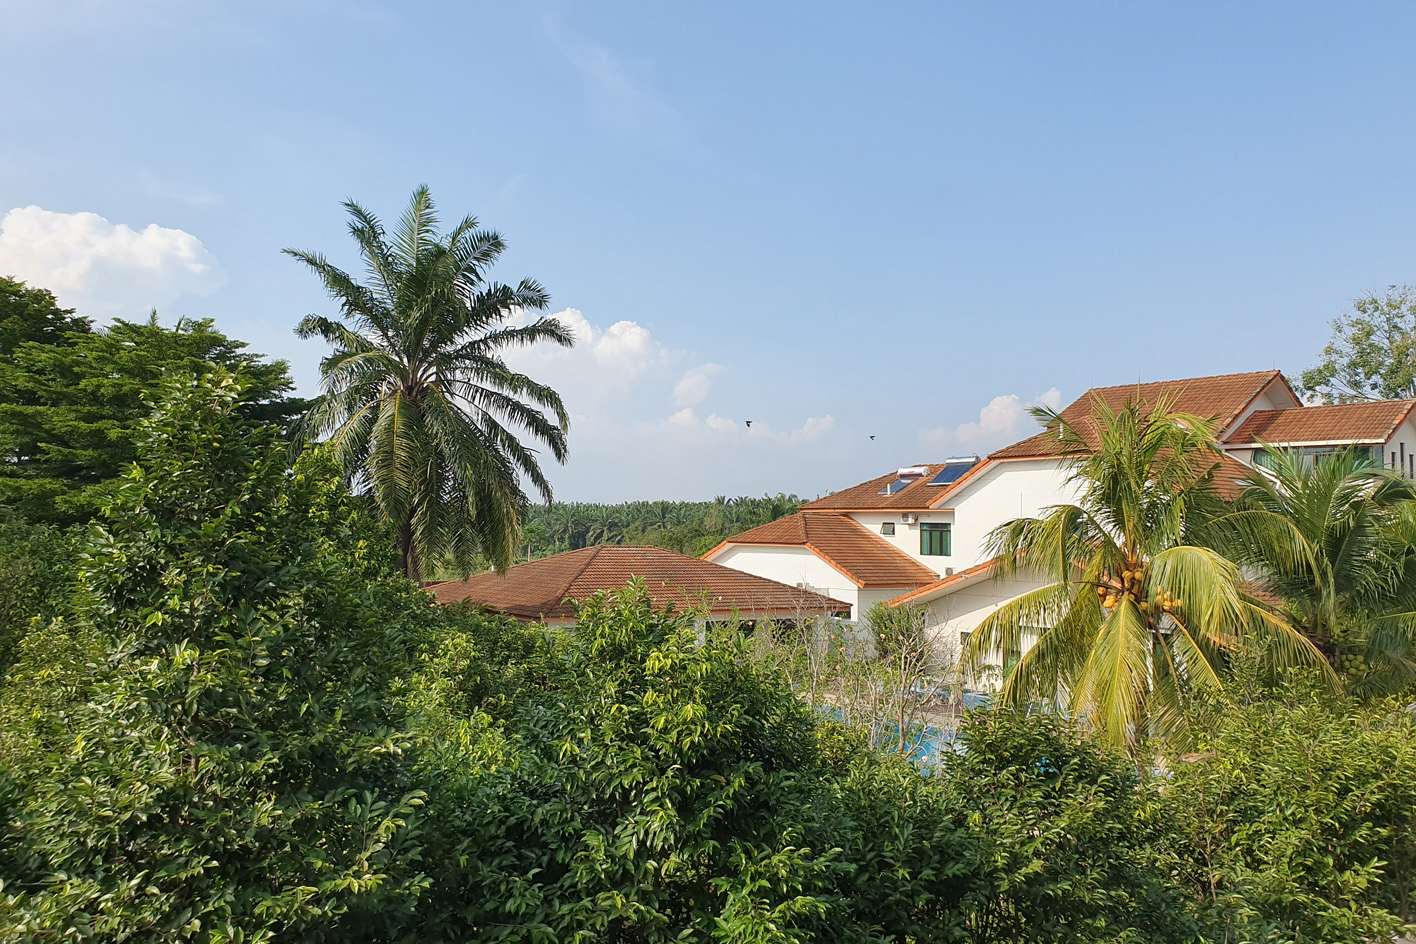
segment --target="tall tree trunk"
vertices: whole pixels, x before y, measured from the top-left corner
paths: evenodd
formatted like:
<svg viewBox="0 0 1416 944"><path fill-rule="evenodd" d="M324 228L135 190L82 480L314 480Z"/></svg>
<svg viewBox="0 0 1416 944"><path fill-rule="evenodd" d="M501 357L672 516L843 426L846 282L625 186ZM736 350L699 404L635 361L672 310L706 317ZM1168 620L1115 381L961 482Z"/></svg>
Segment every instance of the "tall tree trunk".
<svg viewBox="0 0 1416 944"><path fill-rule="evenodd" d="M404 522L399 526L397 539L399 555L407 577L416 582L421 580L420 569L413 546L411 519Z"/></svg>

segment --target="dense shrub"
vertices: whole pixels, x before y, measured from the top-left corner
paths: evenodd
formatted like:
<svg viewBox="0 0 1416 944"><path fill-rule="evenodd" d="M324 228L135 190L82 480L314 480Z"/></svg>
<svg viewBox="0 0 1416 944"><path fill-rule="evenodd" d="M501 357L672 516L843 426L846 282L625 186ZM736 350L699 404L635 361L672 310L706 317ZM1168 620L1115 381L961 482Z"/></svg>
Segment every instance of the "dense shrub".
<svg viewBox="0 0 1416 944"><path fill-rule="evenodd" d="M921 799L928 793L926 781L904 763L878 759L815 718L781 680L750 665L739 645L700 640L689 617L653 611L641 588L589 599L576 629L541 648L543 667L514 670L534 684L513 702L505 725L517 753L496 770L443 791L433 803L433 813L457 842L436 857L462 866L442 872L429 894L445 901L423 933L437 937L466 920L477 940L765 941L914 939L949 941L959 930L958 904L966 888L967 838Z"/></svg>
<svg viewBox="0 0 1416 944"><path fill-rule="evenodd" d="M941 775L951 808L973 834L981 859L978 884L968 904L970 939L977 942L1194 941L1202 933L1182 896L1165 884L1155 866L1156 798L1123 754L1094 738L1085 737L1062 717L1045 714L1023 715L1003 708L970 714L962 730L966 751L945 761Z"/></svg>
<svg viewBox="0 0 1416 944"><path fill-rule="evenodd" d="M1416 887L1416 733L1409 710L1396 705L1359 706L1295 694L1288 700L1272 697L1228 707L1198 753L1176 764L1163 793L1162 816L1173 832L1166 846L1177 879L1211 913L1221 935L1230 940L1341 942L1389 940L1404 922L1412 922Z"/></svg>
<svg viewBox="0 0 1416 944"><path fill-rule="evenodd" d="M74 548L71 535L52 527L27 522L0 507L0 675L13 663L18 644L28 631L32 621L53 616L63 604L69 585L75 574Z"/></svg>

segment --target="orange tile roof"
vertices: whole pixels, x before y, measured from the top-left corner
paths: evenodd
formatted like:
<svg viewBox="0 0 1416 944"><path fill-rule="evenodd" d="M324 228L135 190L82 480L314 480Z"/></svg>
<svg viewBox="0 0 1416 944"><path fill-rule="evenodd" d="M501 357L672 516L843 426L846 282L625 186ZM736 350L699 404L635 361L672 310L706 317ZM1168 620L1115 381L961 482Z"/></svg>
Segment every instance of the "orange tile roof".
<svg viewBox="0 0 1416 944"><path fill-rule="evenodd" d="M1114 411L1120 410L1130 401L1149 407L1164 395L1173 397L1172 410L1206 417L1217 416L1221 432L1234 422L1243 411L1273 382L1286 383L1278 370L1265 371L1096 388L1091 389L1065 408L1060 415L1086 437L1091 426L1090 417L1097 399ZM1040 458L1058 455L1055 437L1045 431L990 454L991 459Z"/></svg>
<svg viewBox="0 0 1416 944"><path fill-rule="evenodd" d="M1218 465L1214 468L1213 475L1214 491L1221 499L1233 502L1245 488L1245 483L1255 475L1254 469L1226 454L1222 456Z"/></svg>
<svg viewBox="0 0 1416 944"><path fill-rule="evenodd" d="M936 580L936 573L870 531L848 516L842 514L802 512L732 536L708 554L711 559L728 546L746 545L804 546L862 588L914 587Z"/></svg>
<svg viewBox="0 0 1416 944"><path fill-rule="evenodd" d="M995 558L940 579L894 598L886 602L886 607L896 607L910 604L919 600L928 598L943 590L951 590L976 578L988 574L997 564L999 559Z"/></svg>
<svg viewBox="0 0 1416 944"><path fill-rule="evenodd" d="M502 572L489 572L465 579L431 584L426 588L441 603L465 602L523 620L562 620L575 618L575 608L565 600L586 598L597 591L623 589L632 577L642 578L655 607L694 608L706 602L710 615L779 616L849 613L849 605L826 596L661 548L630 546L594 546L515 565Z"/></svg>
<svg viewBox="0 0 1416 944"><path fill-rule="evenodd" d="M892 511L925 511L937 506L939 500L959 487L982 469L986 462L980 462L954 482L946 486L935 486L928 484L938 472L945 468L943 463L918 466L929 470L926 474L890 495L879 494L888 485L898 479L896 471L805 503L801 507L802 511L821 512L865 511L881 510Z"/></svg>
<svg viewBox="0 0 1416 944"><path fill-rule="evenodd" d="M1262 441L1275 444L1294 443L1362 443L1381 444L1387 442L1416 406L1416 400L1377 401L1254 412L1228 439L1229 444L1254 444Z"/></svg>

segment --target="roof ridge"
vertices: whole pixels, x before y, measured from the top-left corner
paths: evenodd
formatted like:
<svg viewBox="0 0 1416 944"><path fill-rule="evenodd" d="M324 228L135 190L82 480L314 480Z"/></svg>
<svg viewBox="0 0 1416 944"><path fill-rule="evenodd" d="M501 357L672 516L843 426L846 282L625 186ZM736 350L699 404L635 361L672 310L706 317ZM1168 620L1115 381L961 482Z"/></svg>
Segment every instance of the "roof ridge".
<svg viewBox="0 0 1416 944"><path fill-rule="evenodd" d="M570 592L576 581L582 577L594 561L598 558L600 551L605 545L591 545L586 548L578 549L584 551L589 551L583 564L573 569L558 594L558 599L563 600L570 596Z"/></svg>
<svg viewBox="0 0 1416 944"><path fill-rule="evenodd" d="M1112 384L1087 388L1084 394L1100 390L1113 390L1155 385L1183 383L1197 381L1205 381L1228 378L1268 376L1271 380L1274 375L1282 376L1282 371L1275 369L1268 370L1236 372L1190 377L1184 377L1147 381L1137 381L1133 383Z"/></svg>

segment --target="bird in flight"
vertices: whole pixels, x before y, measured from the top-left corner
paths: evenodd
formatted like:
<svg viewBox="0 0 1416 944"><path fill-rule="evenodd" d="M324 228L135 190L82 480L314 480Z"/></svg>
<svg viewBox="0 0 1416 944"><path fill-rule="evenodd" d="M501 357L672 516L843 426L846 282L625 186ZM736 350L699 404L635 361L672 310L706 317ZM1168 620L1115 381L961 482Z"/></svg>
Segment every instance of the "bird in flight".
<svg viewBox="0 0 1416 944"><path fill-rule="evenodd" d="M747 428L751 427L753 421L749 420L745 420L745 424Z"/></svg>
<svg viewBox="0 0 1416 944"><path fill-rule="evenodd" d="M870 435L869 438L872 442L876 439L876 435Z"/></svg>

